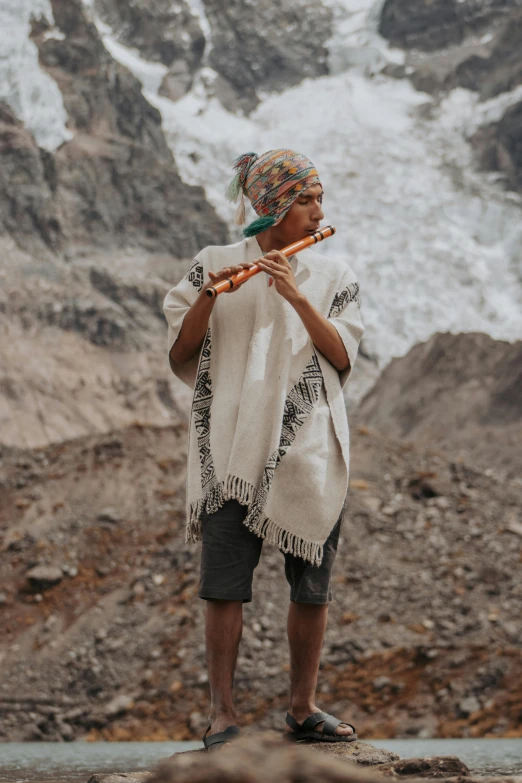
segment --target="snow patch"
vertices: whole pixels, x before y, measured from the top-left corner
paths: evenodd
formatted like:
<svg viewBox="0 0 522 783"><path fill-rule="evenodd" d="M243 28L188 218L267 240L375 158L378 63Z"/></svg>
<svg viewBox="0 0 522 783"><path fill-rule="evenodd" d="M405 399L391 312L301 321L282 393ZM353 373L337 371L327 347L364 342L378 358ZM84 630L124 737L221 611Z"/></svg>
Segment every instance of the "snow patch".
<svg viewBox="0 0 522 783"><path fill-rule="evenodd" d="M49 151L53 151L74 135L66 128L67 116L61 93L56 83L39 65L37 46L30 40L30 23L32 18L43 18L54 27L54 20L49 0L17 0L17 2L0 2L0 100L4 100L32 134L39 146ZM55 30L54 37L59 37L59 33Z"/></svg>
<svg viewBox="0 0 522 783"><path fill-rule="evenodd" d="M368 77L377 72L387 63L404 64L406 56L404 51L392 47L378 32L378 26L383 0L326 0L322 1L332 9L334 33L326 43L328 51L328 67L331 74L337 74L352 68L360 68Z"/></svg>

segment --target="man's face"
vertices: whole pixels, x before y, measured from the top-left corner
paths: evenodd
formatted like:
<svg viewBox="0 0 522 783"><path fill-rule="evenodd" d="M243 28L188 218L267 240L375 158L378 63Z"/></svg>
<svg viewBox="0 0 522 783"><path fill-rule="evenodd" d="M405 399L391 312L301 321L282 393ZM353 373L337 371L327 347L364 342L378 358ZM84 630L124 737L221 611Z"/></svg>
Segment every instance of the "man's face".
<svg viewBox="0 0 522 783"><path fill-rule="evenodd" d="M276 236L285 246L301 239L319 228L320 222L325 216L322 210L323 190L322 185L318 184L309 187L298 196L280 224L272 228L272 236Z"/></svg>

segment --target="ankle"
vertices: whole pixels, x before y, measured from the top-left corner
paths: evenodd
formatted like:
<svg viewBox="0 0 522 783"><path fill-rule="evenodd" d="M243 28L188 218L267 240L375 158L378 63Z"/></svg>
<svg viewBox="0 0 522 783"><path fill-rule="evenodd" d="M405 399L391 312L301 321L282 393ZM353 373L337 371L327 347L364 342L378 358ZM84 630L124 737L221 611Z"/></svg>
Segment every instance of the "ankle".
<svg viewBox="0 0 522 783"><path fill-rule="evenodd" d="M229 719L235 722L236 718L236 710L234 706L221 706L217 707L211 706L209 714L209 718L213 723L217 720Z"/></svg>
<svg viewBox="0 0 522 783"><path fill-rule="evenodd" d="M295 701L290 703L288 711L293 717L300 716L307 716L317 711L317 706L316 708L315 702L299 702Z"/></svg>

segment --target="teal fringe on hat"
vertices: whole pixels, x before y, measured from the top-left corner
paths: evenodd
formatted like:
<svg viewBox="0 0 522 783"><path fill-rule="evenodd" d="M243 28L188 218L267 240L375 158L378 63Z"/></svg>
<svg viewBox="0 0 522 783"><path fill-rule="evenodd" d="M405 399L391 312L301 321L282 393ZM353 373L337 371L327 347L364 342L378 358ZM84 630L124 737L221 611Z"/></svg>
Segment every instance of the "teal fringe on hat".
<svg viewBox="0 0 522 783"><path fill-rule="evenodd" d="M275 217L266 216L258 218L251 223L243 229L243 234L247 237L253 236L261 232L274 225L276 221Z"/></svg>

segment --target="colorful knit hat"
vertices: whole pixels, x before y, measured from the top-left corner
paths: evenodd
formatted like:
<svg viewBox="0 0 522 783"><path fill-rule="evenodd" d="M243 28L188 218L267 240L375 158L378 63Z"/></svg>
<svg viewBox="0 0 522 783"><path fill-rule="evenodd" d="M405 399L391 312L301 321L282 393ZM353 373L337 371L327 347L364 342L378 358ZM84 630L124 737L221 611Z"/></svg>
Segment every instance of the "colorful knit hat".
<svg viewBox="0 0 522 783"><path fill-rule="evenodd" d="M233 202L241 199L236 215L236 224L241 225L245 220L245 207L243 195L247 196L253 208L259 217L244 229L243 234L248 237L253 236L270 227L280 223L298 196L309 187L320 183L319 175L311 161L303 154L287 149L278 149L269 151L260 156L252 152L241 155L232 164L237 173L227 188L226 197Z"/></svg>

